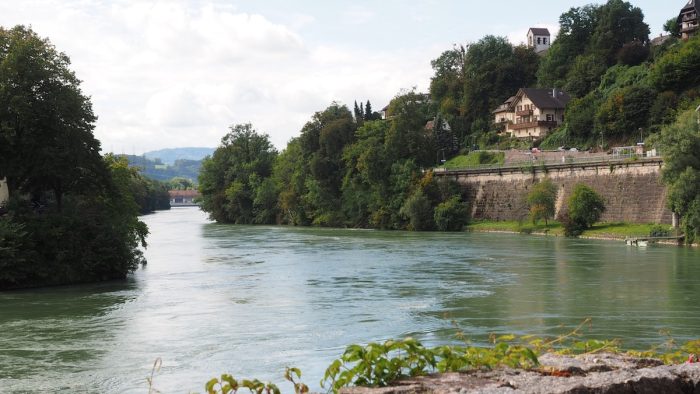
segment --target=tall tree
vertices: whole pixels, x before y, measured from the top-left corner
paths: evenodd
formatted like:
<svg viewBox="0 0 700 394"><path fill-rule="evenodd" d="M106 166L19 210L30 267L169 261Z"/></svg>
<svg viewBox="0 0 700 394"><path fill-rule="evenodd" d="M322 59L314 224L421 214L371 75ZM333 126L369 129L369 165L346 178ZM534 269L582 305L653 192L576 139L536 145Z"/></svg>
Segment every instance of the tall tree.
<svg viewBox="0 0 700 394"><path fill-rule="evenodd" d="M212 155L204 160L199 179L199 189L202 195L201 207L216 221L227 223L247 224L260 223L274 223L276 198L269 198L271 184L267 179L271 177L273 166L277 153L266 134L260 134L249 124L239 124L230 127L230 132L222 138L221 145Z"/></svg>
<svg viewBox="0 0 700 394"><path fill-rule="evenodd" d="M95 117L89 100L80 90L80 82L69 68L70 60L65 54L58 52L48 40L40 38L35 32L21 25L9 30L0 27L0 112L0 178L6 177L11 194L18 192L28 193L35 199L43 199L46 192L50 192L60 208L65 193L92 190L106 183L109 173L100 156L100 143L93 135Z"/></svg>

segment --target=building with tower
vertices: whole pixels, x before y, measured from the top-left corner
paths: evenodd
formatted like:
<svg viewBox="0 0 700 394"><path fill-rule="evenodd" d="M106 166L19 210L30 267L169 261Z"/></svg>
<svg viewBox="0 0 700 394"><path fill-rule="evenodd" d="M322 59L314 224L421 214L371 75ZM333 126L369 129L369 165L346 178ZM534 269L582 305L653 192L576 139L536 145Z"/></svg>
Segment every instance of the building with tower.
<svg viewBox="0 0 700 394"><path fill-rule="evenodd" d="M541 54L545 53L549 49L551 45L551 38L549 30L545 28L530 28L527 35L527 39L528 47L533 48L536 53Z"/></svg>

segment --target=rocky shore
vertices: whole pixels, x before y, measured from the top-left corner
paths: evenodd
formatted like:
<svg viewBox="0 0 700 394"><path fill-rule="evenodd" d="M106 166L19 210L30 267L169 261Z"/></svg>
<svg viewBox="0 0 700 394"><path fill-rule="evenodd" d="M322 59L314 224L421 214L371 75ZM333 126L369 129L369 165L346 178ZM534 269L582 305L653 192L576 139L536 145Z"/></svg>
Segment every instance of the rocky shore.
<svg viewBox="0 0 700 394"><path fill-rule="evenodd" d="M439 374L403 380L391 387L381 388L367 388L357 387L342 389L340 394L464 394L472 393L495 394L528 393L567 394L583 394L690 393L700 393L700 363L689 363L667 366L657 359L643 359L613 354L593 354L573 357L547 354L540 357L540 367L530 370L516 370L507 368L485 371Z"/></svg>

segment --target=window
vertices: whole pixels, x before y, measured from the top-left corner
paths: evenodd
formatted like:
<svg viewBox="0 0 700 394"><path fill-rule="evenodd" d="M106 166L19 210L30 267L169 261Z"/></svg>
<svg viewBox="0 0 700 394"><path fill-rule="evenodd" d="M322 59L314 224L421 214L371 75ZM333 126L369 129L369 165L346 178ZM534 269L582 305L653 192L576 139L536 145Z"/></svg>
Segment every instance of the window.
<svg viewBox="0 0 700 394"><path fill-rule="evenodd" d="M554 116L551 114L547 114L546 117L547 122L550 122L554 121Z"/></svg>
<svg viewBox="0 0 700 394"><path fill-rule="evenodd" d="M547 42L547 38L543 38L543 44L545 44L546 46Z"/></svg>
<svg viewBox="0 0 700 394"><path fill-rule="evenodd" d="M541 37L538 37L537 40L538 45L541 44Z"/></svg>

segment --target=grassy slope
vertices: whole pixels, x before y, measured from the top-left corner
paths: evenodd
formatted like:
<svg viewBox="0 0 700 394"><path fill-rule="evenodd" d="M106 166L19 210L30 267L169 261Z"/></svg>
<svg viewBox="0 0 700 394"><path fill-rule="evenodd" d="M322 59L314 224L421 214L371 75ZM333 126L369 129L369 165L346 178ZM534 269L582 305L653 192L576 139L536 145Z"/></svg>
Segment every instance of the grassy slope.
<svg viewBox="0 0 700 394"><path fill-rule="evenodd" d="M491 231L498 232L529 233L546 234L558 236L563 236L563 229L560 223L556 222L551 222L548 227L541 223L534 225L529 221L520 223L516 221L494 222L496 221L476 221L467 226L467 231L486 232ZM644 236L648 236L655 224L638 224L616 223L599 223L583 233L582 237L589 237L619 239L624 239L627 237Z"/></svg>

